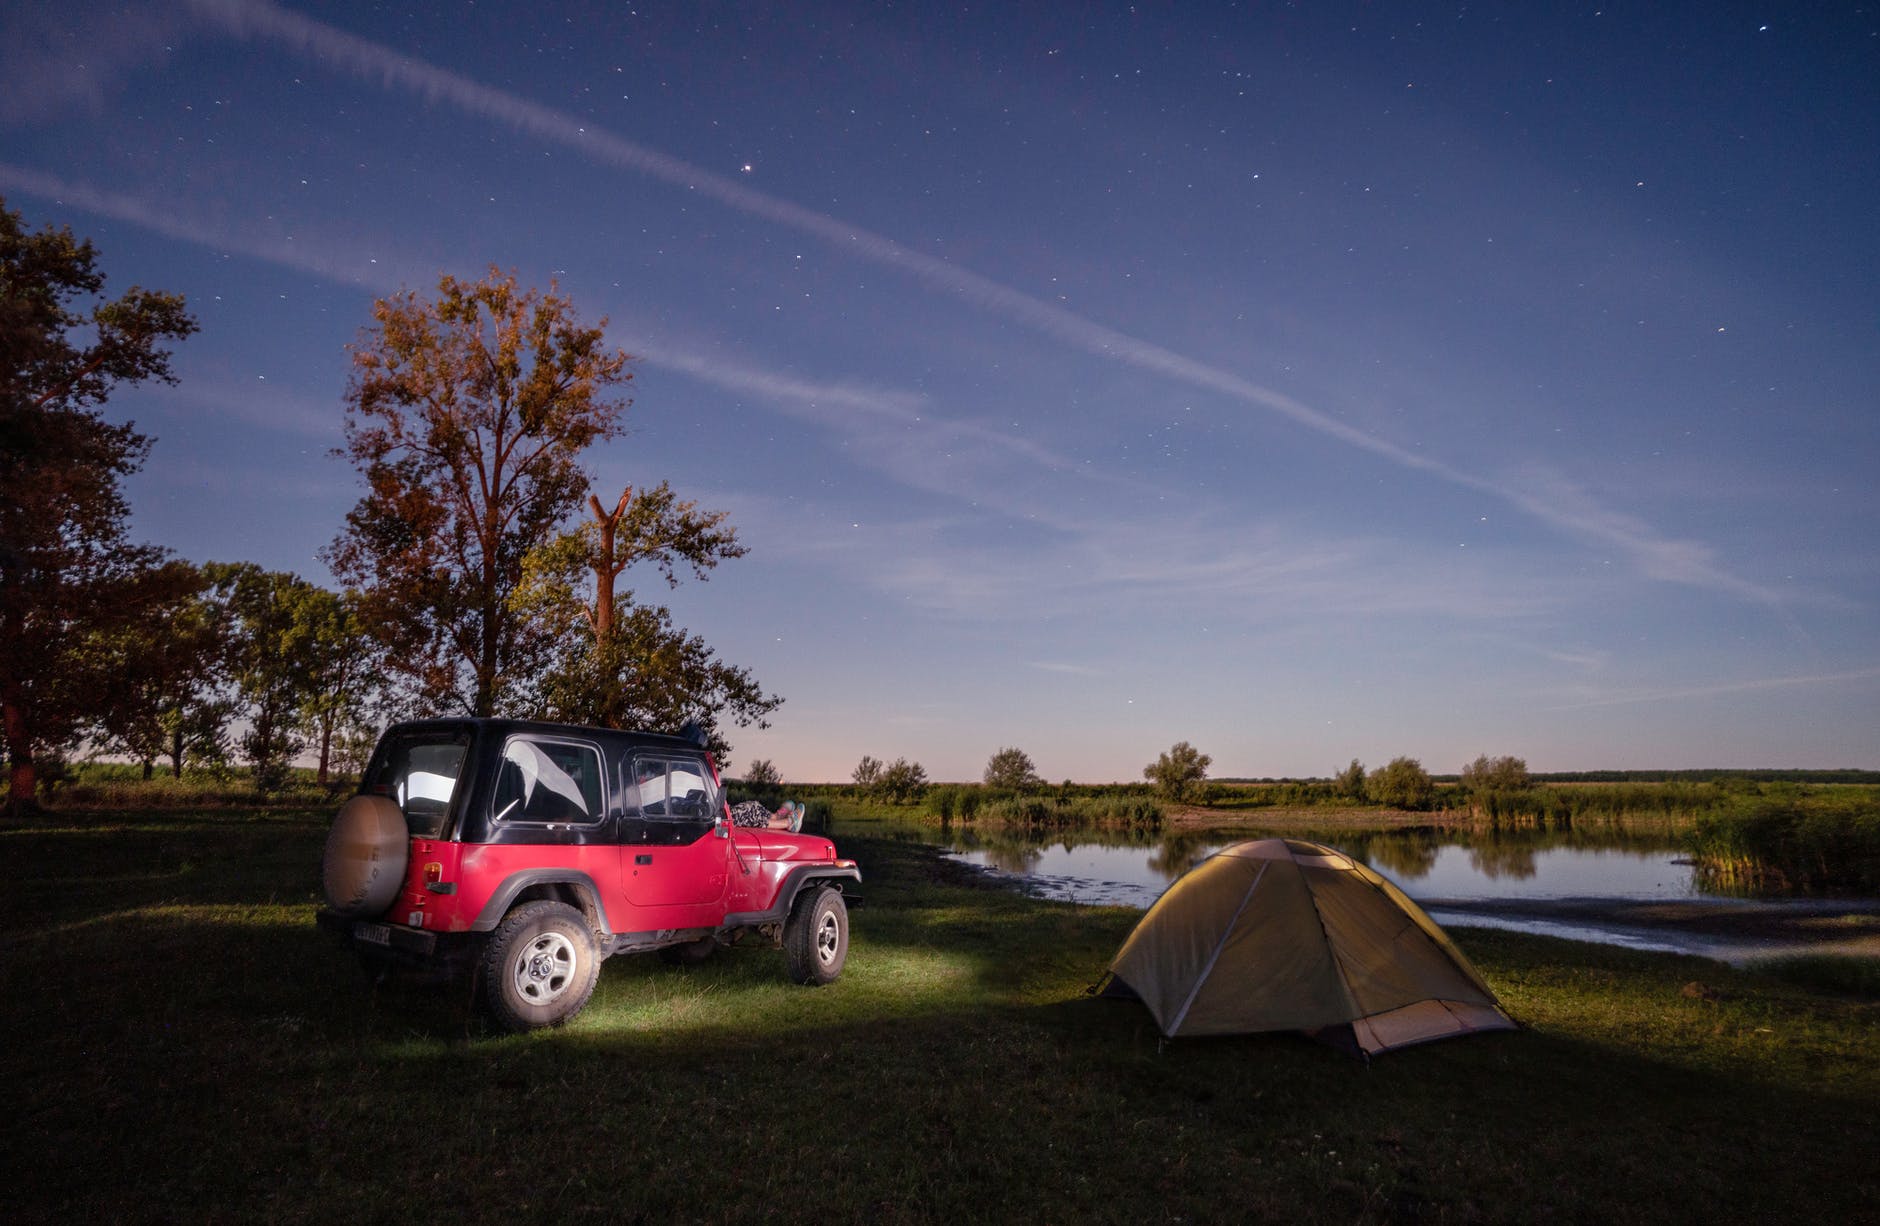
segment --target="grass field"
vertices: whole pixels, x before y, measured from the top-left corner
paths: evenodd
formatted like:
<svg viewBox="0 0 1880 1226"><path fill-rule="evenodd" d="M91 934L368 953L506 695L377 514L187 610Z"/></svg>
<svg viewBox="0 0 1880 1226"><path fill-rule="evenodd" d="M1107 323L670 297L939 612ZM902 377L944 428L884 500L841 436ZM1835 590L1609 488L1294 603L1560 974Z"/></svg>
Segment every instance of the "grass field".
<svg viewBox="0 0 1880 1226"><path fill-rule="evenodd" d="M1084 999L1136 914L1041 902L974 886L913 843L882 836L843 839L868 876L846 977L824 990L790 986L776 952L744 948L685 971L645 957L609 961L590 1009L563 1031L491 1037L467 1011L467 992L376 987L312 926L324 811L92 814L0 828L0 995L5 1012L7 1218L16 1221L532 1221L1353 1220L1479 1221L1876 1220L1880 1181L1870 1155L1874 1103L1880 1100L1879 1003L1703 962L1466 928L1457 937L1526 1030L1431 1045L1362 1064L1292 1036L1163 1043L1140 1005Z"/></svg>

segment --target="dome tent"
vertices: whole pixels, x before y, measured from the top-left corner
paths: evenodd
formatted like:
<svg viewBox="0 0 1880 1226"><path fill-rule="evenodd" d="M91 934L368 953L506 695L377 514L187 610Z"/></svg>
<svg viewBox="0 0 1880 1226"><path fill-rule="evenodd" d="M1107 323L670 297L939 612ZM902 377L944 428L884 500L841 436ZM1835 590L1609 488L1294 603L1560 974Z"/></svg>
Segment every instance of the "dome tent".
<svg viewBox="0 0 1880 1226"><path fill-rule="evenodd" d="M1335 849L1299 840L1267 839L1233 845L1211 856L1168 888L1141 920L1114 958L1099 994L1139 998L1168 1037L1297 1030L1364 1056L1417 1043L1485 1030L1516 1028L1465 956L1418 906L1379 874Z"/></svg>

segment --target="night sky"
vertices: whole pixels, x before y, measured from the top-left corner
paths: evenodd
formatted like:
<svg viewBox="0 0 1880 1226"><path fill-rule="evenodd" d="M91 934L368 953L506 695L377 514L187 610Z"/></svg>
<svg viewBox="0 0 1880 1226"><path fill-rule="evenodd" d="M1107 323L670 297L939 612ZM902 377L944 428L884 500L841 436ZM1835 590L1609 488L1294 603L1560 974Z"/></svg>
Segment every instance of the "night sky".
<svg viewBox="0 0 1880 1226"><path fill-rule="evenodd" d="M176 351L180 386L121 392L107 408L157 439L131 487L135 535L193 560L250 560L331 582L318 558L362 490L338 445L348 354L376 296L498 267L563 290L637 360L630 435L590 455L601 496L660 481L731 516L752 554L671 595L652 574L634 584L787 701L766 733L732 730L736 763L770 757L788 781L845 779L862 754L920 761L934 779L976 779L995 748L1021 746L1047 779L1129 779L1177 739L1213 755L1213 775L1320 775L1405 754L1448 773L1481 753L1522 755L1533 769L1880 766L1880 10L1848 4L1352 5L272 4L207 0L172 4L12 3L0 19L0 194L34 226L58 221L95 240L113 292L137 283L184 294L203 329Z"/></svg>

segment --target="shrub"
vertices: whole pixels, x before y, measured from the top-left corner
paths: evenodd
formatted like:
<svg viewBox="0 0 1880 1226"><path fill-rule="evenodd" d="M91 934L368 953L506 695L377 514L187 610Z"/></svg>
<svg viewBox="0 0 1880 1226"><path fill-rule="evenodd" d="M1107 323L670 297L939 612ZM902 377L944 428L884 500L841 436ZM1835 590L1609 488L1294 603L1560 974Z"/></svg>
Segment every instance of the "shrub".
<svg viewBox="0 0 1880 1226"><path fill-rule="evenodd" d="M1192 794L1199 783L1206 778L1207 768L1211 765L1212 757L1201 753L1184 740L1159 756L1158 760L1144 768L1144 776L1153 783L1157 791L1172 800L1180 801Z"/></svg>
<svg viewBox="0 0 1880 1226"><path fill-rule="evenodd" d="M1371 799L1378 804L1408 810L1419 810L1428 808L1435 795L1434 782L1417 760L1407 757L1398 757L1371 775L1367 782L1367 792Z"/></svg>

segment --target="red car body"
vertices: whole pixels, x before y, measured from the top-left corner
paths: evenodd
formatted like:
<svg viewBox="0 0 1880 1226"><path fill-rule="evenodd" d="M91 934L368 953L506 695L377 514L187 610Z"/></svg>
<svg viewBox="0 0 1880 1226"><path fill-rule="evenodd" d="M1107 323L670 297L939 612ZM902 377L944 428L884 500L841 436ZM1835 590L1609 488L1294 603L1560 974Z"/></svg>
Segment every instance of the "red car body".
<svg viewBox="0 0 1880 1226"><path fill-rule="evenodd" d="M753 934L782 945L807 907L821 935L801 938L811 982L832 982L846 956L847 910L861 873L822 835L735 826L714 764L698 740L522 721L481 719L421 721L388 728L363 777L361 790L336 821L327 852L327 907L320 922L376 962L451 972L475 962L492 942L508 941L522 907L561 916L563 936L536 939L537 952L550 949L572 967L590 937L594 957L685 946L699 956ZM525 991L541 993L519 963L503 967Z"/></svg>

